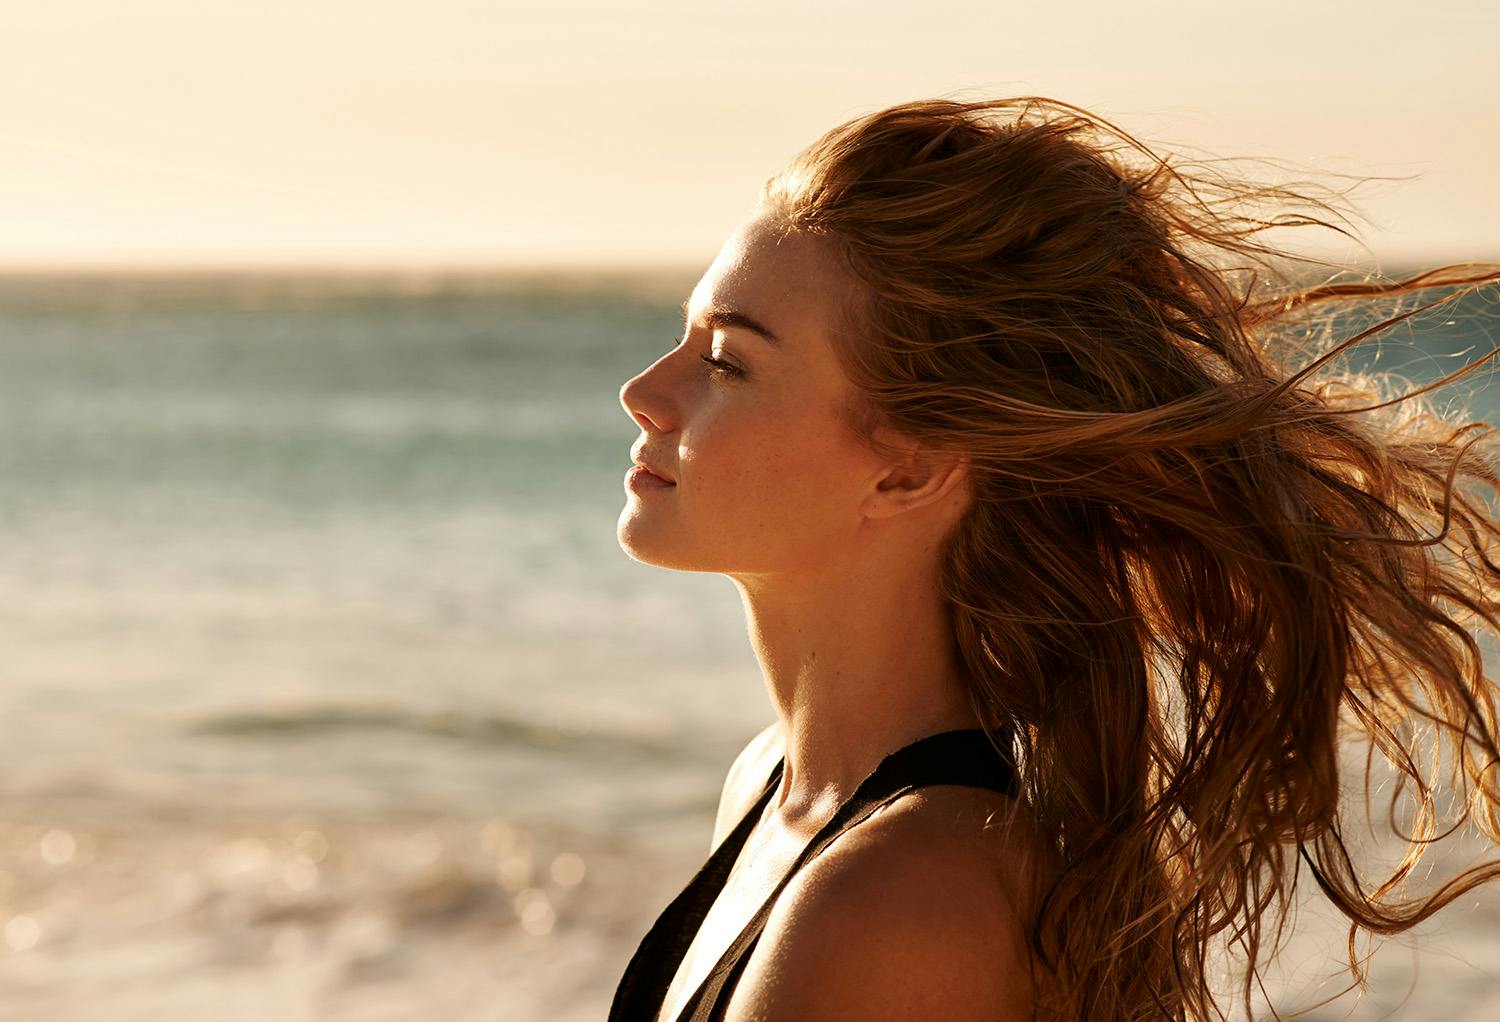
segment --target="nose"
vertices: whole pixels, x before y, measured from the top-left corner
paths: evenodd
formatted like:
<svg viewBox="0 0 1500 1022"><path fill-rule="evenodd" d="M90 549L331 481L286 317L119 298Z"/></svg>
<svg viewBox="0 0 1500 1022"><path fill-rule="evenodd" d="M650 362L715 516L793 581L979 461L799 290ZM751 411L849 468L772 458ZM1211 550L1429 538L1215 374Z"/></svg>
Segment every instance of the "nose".
<svg viewBox="0 0 1500 1022"><path fill-rule="evenodd" d="M625 382L620 388L619 399L624 410L641 429L654 432L666 432L668 428L665 396L660 393L652 372L653 365Z"/></svg>

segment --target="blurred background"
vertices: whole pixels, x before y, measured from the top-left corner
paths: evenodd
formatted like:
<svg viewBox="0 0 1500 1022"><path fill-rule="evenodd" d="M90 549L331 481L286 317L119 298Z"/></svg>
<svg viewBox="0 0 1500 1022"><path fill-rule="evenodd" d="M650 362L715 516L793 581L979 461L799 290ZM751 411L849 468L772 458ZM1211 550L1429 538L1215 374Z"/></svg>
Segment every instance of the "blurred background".
<svg viewBox="0 0 1500 1022"><path fill-rule="evenodd" d="M682 300L782 161L839 121L901 100L942 95L1049 95L1090 108L1161 147L1287 160L1286 179L1355 174L1365 245L1288 234L1287 247L1391 275L1443 261L1500 260L1494 4L1200 4L784 2L741 4L344 0L60 0L47 6L5 2L0 47L0 607L0 1015L8 1019L600 1019L636 941L706 856L719 787L731 758L772 716L731 583L633 563L614 541L634 426L618 403L617 388L672 343ZM1481 1019L1500 1011L1500 898L1473 896L1374 958L1372 987L1308 1018ZM1439 376L1497 343L1494 297L1444 308L1390 334L1378 357L1416 383ZM1304 937L1271 988L1286 1011L1331 994L1341 934L1310 910ZM1500 405L1481 377L1438 398L1492 420Z"/></svg>

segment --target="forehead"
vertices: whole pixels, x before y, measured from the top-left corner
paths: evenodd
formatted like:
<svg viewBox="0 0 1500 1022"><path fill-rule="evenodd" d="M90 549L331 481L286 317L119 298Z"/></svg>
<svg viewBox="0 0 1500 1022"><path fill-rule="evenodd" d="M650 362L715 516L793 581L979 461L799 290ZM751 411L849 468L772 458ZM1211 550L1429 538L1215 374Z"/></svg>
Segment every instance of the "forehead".
<svg viewBox="0 0 1500 1022"><path fill-rule="evenodd" d="M696 319L709 309L728 309L751 316L777 334L788 348L797 348L799 338L821 337L844 322L847 307L857 292L857 284L825 240L804 233L789 232L774 218L762 214L741 224L730 236L687 300L688 314Z"/></svg>

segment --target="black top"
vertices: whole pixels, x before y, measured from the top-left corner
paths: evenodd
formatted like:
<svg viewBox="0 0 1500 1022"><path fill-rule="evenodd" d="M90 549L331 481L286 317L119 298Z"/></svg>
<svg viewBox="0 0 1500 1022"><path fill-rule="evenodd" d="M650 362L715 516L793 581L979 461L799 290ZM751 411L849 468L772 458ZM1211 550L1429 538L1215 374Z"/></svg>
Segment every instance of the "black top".
<svg viewBox="0 0 1500 1022"><path fill-rule="evenodd" d="M1011 764L999 755L982 729L965 729L930 735L886 756L801 853L739 936L735 939L682 1009L678 1022L721 1022L735 985L758 940L776 900L796 872L837 837L910 790L927 785L952 784L980 787L1014 796L1017 784ZM711 906L726 883L730 870L779 782L785 759L777 762L760 797L648 931L625 970L614 997L608 1022L650 1022L662 1007L668 988Z"/></svg>

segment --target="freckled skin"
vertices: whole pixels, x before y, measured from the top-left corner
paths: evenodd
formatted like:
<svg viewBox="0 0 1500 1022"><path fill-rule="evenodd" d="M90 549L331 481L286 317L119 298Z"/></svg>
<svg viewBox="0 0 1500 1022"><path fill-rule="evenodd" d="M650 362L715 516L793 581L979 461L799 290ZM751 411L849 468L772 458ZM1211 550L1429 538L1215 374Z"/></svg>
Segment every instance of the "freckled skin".
<svg viewBox="0 0 1500 1022"><path fill-rule="evenodd" d="M620 399L644 431L644 454L679 484L675 488L630 495L617 523L622 549L637 560L669 568L737 574L796 571L848 556L860 521L850 511L881 464L848 430L837 411L851 389L826 339L834 315L829 297L847 293L850 285L812 238L781 235L772 220L760 218L747 222L731 236L690 297L691 315L714 305L750 312L784 340L780 349L740 326L711 331L693 323L685 341L625 384ZM743 378L720 377L699 359L703 353L723 358L746 372Z"/></svg>
<svg viewBox="0 0 1500 1022"><path fill-rule="evenodd" d="M779 787L681 965L665 998L672 1018L800 851L886 755L930 734L978 725L967 696L950 614L937 582L942 539L970 506L967 466L962 454L923 451L907 439L883 432L896 451L887 457L870 450L843 419L855 393L833 349L833 330L849 329L839 311L858 302L863 288L820 238L786 233L762 211L735 230L691 294L686 340L623 385L619 400L641 432L633 447L677 486L629 492L616 528L622 549L637 561L668 568L726 574L740 589L750 635L779 722L761 738L742 783L727 782L722 824L739 820L777 755L784 758ZM934 1017L999 1017L997 989L1024 1000L1030 983L1023 965L1009 969L997 948L1013 948L1024 930L1002 883L1021 861L1007 845L990 840L975 854L977 821L960 833L931 829L970 801L990 812L1002 796L958 788L945 795L930 791L844 837L784 890L772 919L795 920L796 926L768 925L756 954L769 963L788 953L809 966L811 988L826 986L821 954L863 938L850 956L833 955L851 987L837 990L844 1005L860 990L879 1001L889 992L877 981L887 940L913 954L912 935L928 932L925 955L910 960L916 976L935 975L939 965L971 982L944 981L923 986L924 1005L944 1004ZM807 1019L818 991L803 986L793 971L750 965L735 1001L757 1018ZM837 890L916 890L914 907L859 895L855 900L873 912L849 912L844 895L811 897L829 869L846 880ZM931 901L914 879L944 880L954 900L973 909L960 918L948 912L931 928ZM776 346L743 326L708 327L711 308L746 313L782 338ZM719 375L702 357L719 358L744 371L744 377ZM979 951L959 959L950 952L954 941ZM673 622L662 622L662 641L671 642Z"/></svg>
<svg viewBox="0 0 1500 1022"><path fill-rule="evenodd" d="M620 403L642 431L633 448L677 485L628 493L616 527L621 548L635 560L667 568L723 573L741 589L750 637L781 723L787 764L771 813L788 826L809 826L848 796L884 755L929 733L975 724L964 690L950 616L936 580L942 540L970 505L967 465L961 454L928 451L886 429L877 438L893 448L885 457L866 445L844 418L857 393L836 354L834 331L859 329L843 312L861 301L865 289L824 238L789 232L762 209L733 232L690 296L686 339L622 386ZM781 339L775 344L742 325L709 325L709 313L728 310L750 316ZM723 375L705 357L727 362L745 375Z"/></svg>

